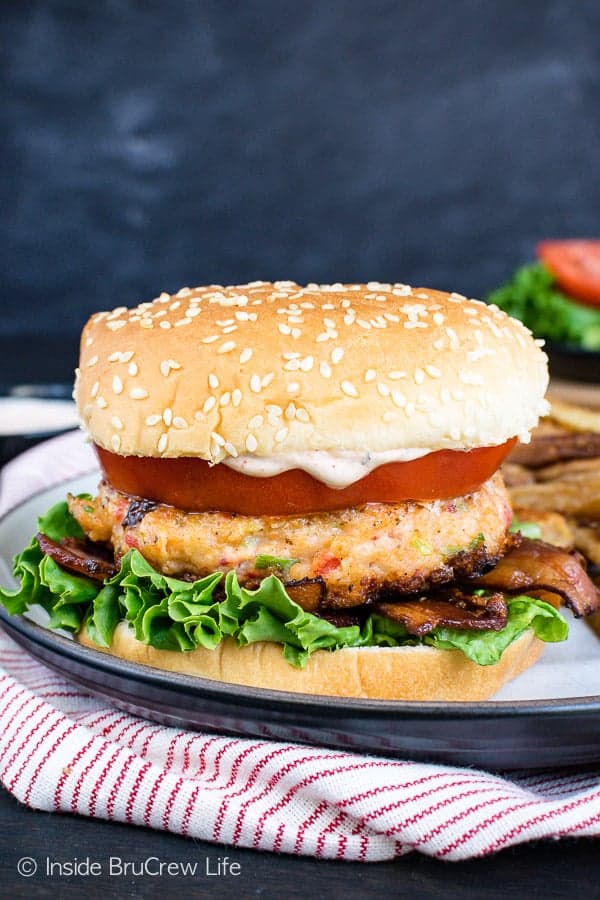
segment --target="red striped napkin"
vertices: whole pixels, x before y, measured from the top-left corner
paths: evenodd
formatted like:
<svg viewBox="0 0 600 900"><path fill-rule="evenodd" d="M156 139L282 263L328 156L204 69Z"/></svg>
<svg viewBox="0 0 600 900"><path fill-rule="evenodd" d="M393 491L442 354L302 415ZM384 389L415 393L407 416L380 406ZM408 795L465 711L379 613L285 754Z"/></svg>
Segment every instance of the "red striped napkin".
<svg viewBox="0 0 600 900"><path fill-rule="evenodd" d="M94 698L30 658L7 637L0 633L0 779L16 798L32 808L73 813L146 826L234 846L356 861L387 860L414 850L442 859L457 860L489 854L508 846L539 838L600 835L600 771L559 771L503 777L476 770L386 759L265 740L230 738L168 728L128 715ZM94 463L79 435L67 435L33 449L3 470L1 506L4 510L30 494L56 482L55 460L63 479L89 469Z"/></svg>

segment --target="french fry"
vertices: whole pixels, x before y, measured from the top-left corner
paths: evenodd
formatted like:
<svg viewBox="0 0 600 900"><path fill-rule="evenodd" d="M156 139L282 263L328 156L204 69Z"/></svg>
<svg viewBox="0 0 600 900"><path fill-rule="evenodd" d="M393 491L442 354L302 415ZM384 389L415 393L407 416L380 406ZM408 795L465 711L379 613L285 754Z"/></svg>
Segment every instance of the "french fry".
<svg viewBox="0 0 600 900"><path fill-rule="evenodd" d="M576 432L593 432L600 433L600 412L559 400L553 399L551 402L551 408L550 417L553 421L570 430Z"/></svg>
<svg viewBox="0 0 600 900"><path fill-rule="evenodd" d="M587 479L600 473L600 457L593 457L588 459L575 459L550 465L537 470L536 475L536 479L543 482L559 480L579 480L583 477Z"/></svg>
<svg viewBox="0 0 600 900"><path fill-rule="evenodd" d="M584 475L579 479L554 481L518 486L511 490L511 497L514 505L520 507L527 507L547 511L557 511L564 515L579 518L600 519L600 472L594 478Z"/></svg>

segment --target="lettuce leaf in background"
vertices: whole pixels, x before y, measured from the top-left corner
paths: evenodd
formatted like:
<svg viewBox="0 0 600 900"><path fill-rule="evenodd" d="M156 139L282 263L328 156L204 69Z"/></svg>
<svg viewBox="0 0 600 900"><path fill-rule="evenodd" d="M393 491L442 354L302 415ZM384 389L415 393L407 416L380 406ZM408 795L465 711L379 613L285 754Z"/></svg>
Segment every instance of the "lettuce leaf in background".
<svg viewBox="0 0 600 900"><path fill-rule="evenodd" d="M553 342L574 345L593 351L600 351L600 310L585 306L571 299L558 288L551 272L540 262L518 268L510 281L489 294L486 298L487 302L495 304L510 315L521 320L537 337L545 338Z"/></svg>
<svg viewBox="0 0 600 900"><path fill-rule="evenodd" d="M29 606L38 603L50 614L49 627L78 631L83 625L96 645L109 647L117 624L124 619L130 623L138 640L160 649L187 651L200 647L213 650L225 637L233 638L240 647L259 641L280 642L285 660L302 669L313 652L351 647L424 645L461 651L480 666L496 663L505 648L530 627L543 641L561 641L567 637L568 625L550 604L524 596L508 600L508 623L502 631L462 631L438 627L421 639L408 634L403 625L373 613L361 625L339 626L303 610L288 595L282 582L272 573L263 579L258 588L252 591L240 585L234 571L213 573L192 583L159 574L134 548L122 558L120 571L102 584L62 569L49 557L43 555L35 538L15 559L13 571L21 586L13 590L0 589L0 600L11 614L24 612ZM82 536L78 525L69 513L66 502L60 502L39 519L38 530L59 541L62 535Z"/></svg>

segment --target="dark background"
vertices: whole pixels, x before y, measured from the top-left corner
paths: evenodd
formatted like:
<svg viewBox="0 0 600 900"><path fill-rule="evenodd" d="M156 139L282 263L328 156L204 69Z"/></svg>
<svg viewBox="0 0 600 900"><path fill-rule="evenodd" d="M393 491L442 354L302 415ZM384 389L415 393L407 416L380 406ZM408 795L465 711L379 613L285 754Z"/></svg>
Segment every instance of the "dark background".
<svg viewBox="0 0 600 900"><path fill-rule="evenodd" d="M3 297L0 324L0 384L17 371L22 379L25 360L15 358L14 335L36 335L35 352L44 358L49 378L69 378L81 326L91 311L135 303L188 284L286 278L300 281L401 280L480 296L506 278L515 266L532 258L536 239L555 236L597 236L600 232L600 4L595 0L491 0L407 0L400 2L333 0L266 0L262 2L115 0L104 2L5 0L0 6L2 20L1 151L2 214L0 244Z"/></svg>

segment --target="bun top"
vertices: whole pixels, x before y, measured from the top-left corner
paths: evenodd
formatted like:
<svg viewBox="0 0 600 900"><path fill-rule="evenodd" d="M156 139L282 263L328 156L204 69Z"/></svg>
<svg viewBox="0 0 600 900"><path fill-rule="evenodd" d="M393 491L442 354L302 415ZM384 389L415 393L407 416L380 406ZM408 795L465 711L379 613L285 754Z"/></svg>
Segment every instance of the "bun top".
<svg viewBox="0 0 600 900"><path fill-rule="evenodd" d="M84 426L96 444L122 455L179 457L194 456L217 462L237 456L273 457L310 450L380 452L418 448L427 451L497 445L516 435L523 441L548 408L543 398L548 382L547 359L528 329L496 308L455 294L397 284L309 285L258 282L232 287L184 288L172 296L164 293L151 302L92 315L83 332L75 392Z"/></svg>

